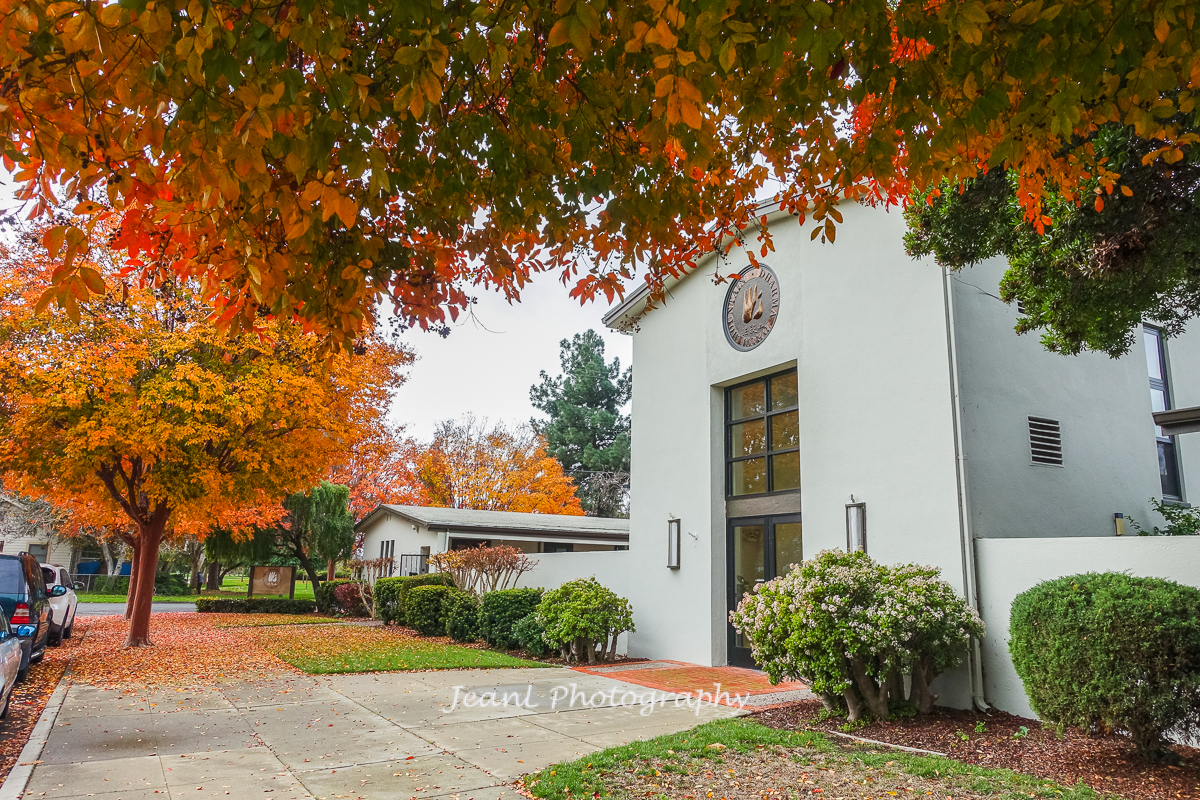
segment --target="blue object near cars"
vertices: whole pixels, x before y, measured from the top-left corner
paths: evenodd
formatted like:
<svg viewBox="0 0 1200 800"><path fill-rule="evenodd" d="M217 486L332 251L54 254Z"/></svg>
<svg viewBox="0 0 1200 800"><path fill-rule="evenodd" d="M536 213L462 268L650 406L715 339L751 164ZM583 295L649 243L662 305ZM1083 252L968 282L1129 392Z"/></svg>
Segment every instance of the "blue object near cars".
<svg viewBox="0 0 1200 800"><path fill-rule="evenodd" d="M30 664L39 662L44 657L50 634L51 613L49 600L40 563L27 552L9 555L0 554L0 611L21 644L22 654L17 680L24 679Z"/></svg>

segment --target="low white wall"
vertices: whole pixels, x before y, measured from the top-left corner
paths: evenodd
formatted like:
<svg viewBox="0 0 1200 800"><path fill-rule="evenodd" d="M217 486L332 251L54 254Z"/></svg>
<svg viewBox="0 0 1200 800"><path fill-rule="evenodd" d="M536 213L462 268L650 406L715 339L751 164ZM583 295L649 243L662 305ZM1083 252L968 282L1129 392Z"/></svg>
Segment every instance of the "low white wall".
<svg viewBox="0 0 1200 800"><path fill-rule="evenodd" d="M1092 572L1127 572L1133 576L1161 578L1200 588L1200 537L1126 537L1082 538L976 539L980 607L988 631L983 642L983 665L986 700L1003 711L1026 717L1036 717L1030 706L1023 685L1012 664L1008 651L1010 608L1016 596L1039 583L1064 576Z"/></svg>
<svg viewBox="0 0 1200 800"><path fill-rule="evenodd" d="M553 589L570 580L592 577L620 596L628 598L633 606L634 625L656 611L655 609L639 608L630 590L631 567L632 563L630 550L620 551L591 551L537 554L529 557L538 563L535 568L521 577L519 586ZM628 654L628 634L622 634L618 640L618 654Z"/></svg>

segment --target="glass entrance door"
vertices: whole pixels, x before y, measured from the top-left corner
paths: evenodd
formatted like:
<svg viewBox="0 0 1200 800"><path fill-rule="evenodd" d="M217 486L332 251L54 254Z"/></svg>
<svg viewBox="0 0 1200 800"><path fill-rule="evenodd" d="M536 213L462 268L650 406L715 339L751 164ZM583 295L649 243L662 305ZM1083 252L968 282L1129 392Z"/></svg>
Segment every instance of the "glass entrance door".
<svg viewBox="0 0 1200 800"><path fill-rule="evenodd" d="M790 564L802 561L802 529L799 515L731 519L728 523L727 546L727 589L728 611L732 611L746 594L754 591L763 583L787 572ZM729 664L755 668L748 643L729 623Z"/></svg>

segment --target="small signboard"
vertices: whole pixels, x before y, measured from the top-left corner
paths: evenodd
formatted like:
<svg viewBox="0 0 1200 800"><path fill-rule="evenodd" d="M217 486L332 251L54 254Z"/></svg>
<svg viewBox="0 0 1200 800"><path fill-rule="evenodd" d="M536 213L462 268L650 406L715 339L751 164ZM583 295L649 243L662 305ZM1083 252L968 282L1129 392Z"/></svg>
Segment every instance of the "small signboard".
<svg viewBox="0 0 1200 800"><path fill-rule="evenodd" d="M253 566L251 570L249 585L248 597L263 596L286 596L294 600L295 584L295 568L291 566Z"/></svg>

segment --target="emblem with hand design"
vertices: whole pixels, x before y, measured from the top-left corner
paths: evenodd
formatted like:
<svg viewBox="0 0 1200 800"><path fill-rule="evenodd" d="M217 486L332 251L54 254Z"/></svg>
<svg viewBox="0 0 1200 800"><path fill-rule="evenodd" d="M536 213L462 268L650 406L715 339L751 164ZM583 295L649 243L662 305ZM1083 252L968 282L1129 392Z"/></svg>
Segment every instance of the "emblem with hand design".
<svg viewBox="0 0 1200 800"><path fill-rule="evenodd" d="M751 320L761 318L763 314L762 297L762 289L756 285L752 285L743 292L743 312L742 314L743 322L749 324Z"/></svg>

